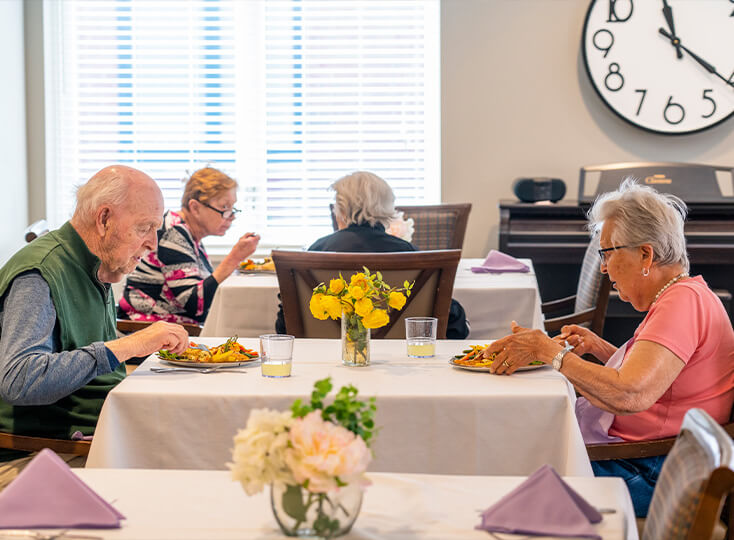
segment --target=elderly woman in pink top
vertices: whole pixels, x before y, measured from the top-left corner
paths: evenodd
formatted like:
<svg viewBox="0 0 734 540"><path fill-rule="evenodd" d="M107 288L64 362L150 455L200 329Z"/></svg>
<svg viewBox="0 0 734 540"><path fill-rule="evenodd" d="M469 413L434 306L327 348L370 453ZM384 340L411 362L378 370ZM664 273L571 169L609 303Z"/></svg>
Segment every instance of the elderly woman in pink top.
<svg viewBox="0 0 734 540"><path fill-rule="evenodd" d="M621 299L647 314L629 341L618 348L583 327L572 325L563 327L561 334L552 340L540 331L523 329L513 324L512 334L495 342L485 350L485 356L497 353L491 369L496 374L510 374L520 367L539 360L562 372L581 394L575 409L586 443L652 440L677 434L686 410L695 407L703 409L720 423L728 422L734 401L734 331L724 307L701 276L690 277L684 233L685 204L678 198L626 180L617 191L601 195L589 212L590 229L600 236L601 271L608 274ZM647 458L593 462L596 476L622 476L628 485L638 517L645 517L664 456ZM583 360L581 356L589 353L604 362L604 366Z"/></svg>

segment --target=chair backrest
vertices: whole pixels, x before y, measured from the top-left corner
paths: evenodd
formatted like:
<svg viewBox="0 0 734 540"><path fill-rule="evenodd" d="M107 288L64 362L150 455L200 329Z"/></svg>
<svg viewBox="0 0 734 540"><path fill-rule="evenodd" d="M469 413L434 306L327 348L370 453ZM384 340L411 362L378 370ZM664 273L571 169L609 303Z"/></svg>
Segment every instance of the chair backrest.
<svg viewBox="0 0 734 540"><path fill-rule="evenodd" d="M600 262L598 251L600 248L599 239L599 235L594 235L588 245L583 258L576 295L576 300L574 310L576 312L583 311L596 306L599 298L599 294L602 284L604 276L600 269Z"/></svg>
<svg viewBox="0 0 734 540"><path fill-rule="evenodd" d="M395 209L404 213L404 218L412 218L414 222L414 231L411 242L415 246L421 251L455 249L462 249L470 211L472 207L471 203L460 203L456 204L421 205L407 206L396 206ZM333 229L337 231L337 225L334 213L334 204L330 205Z"/></svg>
<svg viewBox="0 0 734 540"><path fill-rule="evenodd" d="M57 453L71 454L80 456L84 456L88 455L91 445L91 441L82 440L80 441L27 436L0 432L0 448L31 452L36 452L45 448L49 448Z"/></svg>
<svg viewBox="0 0 734 540"><path fill-rule="evenodd" d="M320 283L327 283L341 272L345 279L367 266L372 271L380 271L386 283L398 287L406 281L415 282L412 293L402 310L390 312L390 323L386 326L372 331L372 337L400 339L405 337L404 318L416 316L433 316L438 318L437 338L445 338L452 292L461 251L457 249L421 252L377 253L353 253L273 251L272 256L276 268L287 332L297 337L318 338L338 338L340 334L340 322L331 320L320 321L310 314L309 303L313 289Z"/></svg>
<svg viewBox="0 0 734 540"><path fill-rule="evenodd" d="M44 219L35 222L25 229L24 234L25 241L29 243L36 238L45 234L49 231L48 222Z"/></svg>
<svg viewBox="0 0 734 540"><path fill-rule="evenodd" d="M711 538L714 526L719 517L724 497L734 489L734 444L729 436L707 413L700 409L691 409L685 415L679 435L662 468L654 492L641 540L667 539L665 540Z"/></svg>
<svg viewBox="0 0 734 540"><path fill-rule="evenodd" d="M141 330L153 324L153 321L140 321L121 319L117 319L116 323L117 329L120 333L127 334ZM202 330L202 327L198 325L184 323L180 323L187 331L190 336L199 336Z"/></svg>

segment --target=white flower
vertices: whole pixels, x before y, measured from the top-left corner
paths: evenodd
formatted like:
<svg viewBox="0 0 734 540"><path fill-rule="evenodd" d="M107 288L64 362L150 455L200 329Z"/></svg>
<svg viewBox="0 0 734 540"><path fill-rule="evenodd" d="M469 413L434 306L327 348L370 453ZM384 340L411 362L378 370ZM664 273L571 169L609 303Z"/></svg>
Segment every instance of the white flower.
<svg viewBox="0 0 734 540"><path fill-rule="evenodd" d="M402 239L408 242L412 241L412 236L414 232L414 221L412 218L404 219L404 212L396 212L395 216L391 220L387 229L387 233Z"/></svg>
<svg viewBox="0 0 734 540"><path fill-rule="evenodd" d="M276 483L295 484L292 473L286 464L285 455L289 440L289 429L294 420L290 411L283 412L266 409L256 409L251 412L245 429L238 432L234 439L233 462L228 464L231 470L233 479L239 481L248 495L252 495L261 491L265 485Z"/></svg>

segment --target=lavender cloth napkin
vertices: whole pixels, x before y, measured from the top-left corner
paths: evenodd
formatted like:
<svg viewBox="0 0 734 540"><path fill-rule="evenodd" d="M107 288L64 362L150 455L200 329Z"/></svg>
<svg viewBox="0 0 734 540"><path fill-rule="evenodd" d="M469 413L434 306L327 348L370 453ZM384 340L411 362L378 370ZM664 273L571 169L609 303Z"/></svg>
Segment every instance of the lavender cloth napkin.
<svg viewBox="0 0 734 540"><path fill-rule="evenodd" d="M602 521L601 514L568 485L563 480L550 465L544 465L536 471L521 484L495 504L482 513L482 522L475 529L502 533L592 538L602 540L592 524Z"/></svg>
<svg viewBox="0 0 734 540"><path fill-rule="evenodd" d="M585 397L579 397L576 401L575 408L575 412L583 439L586 444L603 444L615 442L622 442L621 438L608 435L608 431L614 421L615 417L613 413L600 409L593 405ZM617 349L604 366L617 369L622 365L630 340Z"/></svg>
<svg viewBox="0 0 734 540"><path fill-rule="evenodd" d="M481 265L472 267L471 271L475 273L491 273L514 272L528 272L530 267L511 256L496 250L491 250L486 258Z"/></svg>
<svg viewBox="0 0 734 540"><path fill-rule="evenodd" d="M120 519L126 519L123 515L99 496L71 471L68 465L51 450L43 449L0 494L0 528L120 528Z"/></svg>

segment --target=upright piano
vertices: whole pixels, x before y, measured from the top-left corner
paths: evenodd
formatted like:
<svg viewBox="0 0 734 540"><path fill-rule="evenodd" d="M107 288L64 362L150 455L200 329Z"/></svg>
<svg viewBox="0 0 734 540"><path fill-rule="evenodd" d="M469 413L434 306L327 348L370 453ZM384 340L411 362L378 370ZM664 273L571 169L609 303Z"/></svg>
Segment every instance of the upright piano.
<svg viewBox="0 0 734 540"><path fill-rule="evenodd" d="M500 201L500 221L499 244L500 250L516 257L532 258L543 302L575 294L584 253L589 241L586 214L598 195L616 189L625 178L632 177L663 192L675 194L686 202L689 212L685 225L685 231L692 275L702 275L709 285L717 292L732 316L729 304L734 287L734 168L682 163L618 163L614 164L581 167L577 200L565 200L554 203L524 203L507 200ZM635 312L631 306L621 301L613 290L608 310L604 337L617 345L629 338L644 314Z"/></svg>

